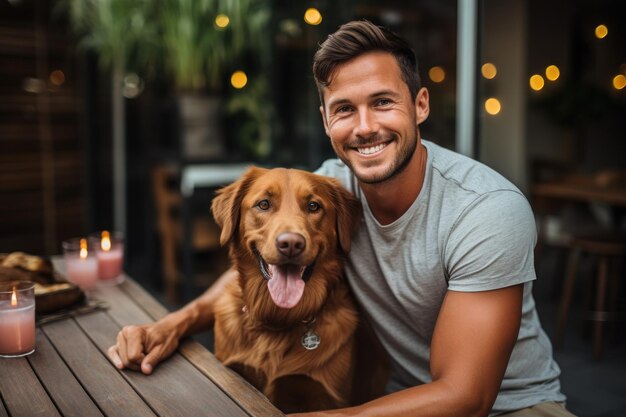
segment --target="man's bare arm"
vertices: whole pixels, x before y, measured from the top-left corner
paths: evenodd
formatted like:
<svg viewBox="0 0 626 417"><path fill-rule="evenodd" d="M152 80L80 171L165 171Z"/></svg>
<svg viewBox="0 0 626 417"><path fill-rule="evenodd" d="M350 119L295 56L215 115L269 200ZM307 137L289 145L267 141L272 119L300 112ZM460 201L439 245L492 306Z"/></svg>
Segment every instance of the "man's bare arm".
<svg viewBox="0 0 626 417"><path fill-rule="evenodd" d="M146 374L150 374L158 363L171 355L179 345L179 340L184 337L210 328L214 320L214 305L228 283L237 278L237 272L233 270L228 270L202 295L179 310L171 313L154 323L143 325L137 325L125 326L118 334L116 344L108 348L108 355L117 368L122 369L127 368L141 371Z"/></svg>
<svg viewBox="0 0 626 417"><path fill-rule="evenodd" d="M469 417L488 416L497 395L513 348L519 331L523 291L523 284L491 291L468 293L448 291L443 302L433 336L431 348L431 366L432 382L391 394L357 407L316 413L301 414L303 416L397 416L418 415L424 417L462 416Z"/></svg>

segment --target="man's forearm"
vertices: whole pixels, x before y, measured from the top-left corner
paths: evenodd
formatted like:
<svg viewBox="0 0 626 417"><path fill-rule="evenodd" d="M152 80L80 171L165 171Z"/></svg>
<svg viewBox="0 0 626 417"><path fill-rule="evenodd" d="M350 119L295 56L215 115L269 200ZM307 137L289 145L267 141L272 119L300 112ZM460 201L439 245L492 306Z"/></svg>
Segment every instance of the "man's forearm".
<svg viewBox="0 0 626 417"><path fill-rule="evenodd" d="M353 416L366 417L376 417L380 416L391 417L403 417L417 415L421 417L483 417L488 415L491 405L481 404L480 395L473 396L468 392L463 392L457 387L442 381L438 381L410 388L382 397L359 406L341 409L299 414L293 414L289 416L310 417L349 417Z"/></svg>

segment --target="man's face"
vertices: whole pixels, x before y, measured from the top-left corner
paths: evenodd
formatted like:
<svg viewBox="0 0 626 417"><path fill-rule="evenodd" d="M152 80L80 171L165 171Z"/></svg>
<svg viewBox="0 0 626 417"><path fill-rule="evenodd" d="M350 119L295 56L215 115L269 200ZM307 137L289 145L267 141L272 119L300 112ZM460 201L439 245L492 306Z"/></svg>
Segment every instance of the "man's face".
<svg viewBox="0 0 626 417"><path fill-rule="evenodd" d="M403 170L413 155L418 142L418 125L428 117L428 91L423 87L419 92L415 101L411 98L409 90L402 78L400 69L394 56L385 52L369 52L340 65L334 72L329 86L324 89L323 93L325 106L320 108L324 121L325 130L337 155L355 174L359 181L370 184L384 182Z"/></svg>

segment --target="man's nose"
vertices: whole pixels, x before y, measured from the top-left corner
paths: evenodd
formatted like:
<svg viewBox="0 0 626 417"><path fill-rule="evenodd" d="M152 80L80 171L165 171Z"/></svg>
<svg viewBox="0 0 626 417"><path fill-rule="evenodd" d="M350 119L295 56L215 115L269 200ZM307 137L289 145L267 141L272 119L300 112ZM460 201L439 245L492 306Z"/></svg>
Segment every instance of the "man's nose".
<svg viewBox="0 0 626 417"><path fill-rule="evenodd" d="M376 133L378 129L376 121L373 114L368 110L363 109L358 111L358 123L355 127L354 132L355 136L362 137L368 137Z"/></svg>

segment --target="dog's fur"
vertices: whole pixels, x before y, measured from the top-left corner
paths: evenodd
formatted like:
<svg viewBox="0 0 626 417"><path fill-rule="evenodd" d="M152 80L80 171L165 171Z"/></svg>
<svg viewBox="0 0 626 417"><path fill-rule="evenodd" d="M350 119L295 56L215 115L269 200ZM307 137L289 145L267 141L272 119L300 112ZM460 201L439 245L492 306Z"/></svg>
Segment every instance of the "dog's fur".
<svg viewBox="0 0 626 417"><path fill-rule="evenodd" d="M351 238L361 219L361 204L335 180L302 171L282 168L270 170L252 167L236 182L220 190L212 205L213 214L221 230L221 244L230 244L230 258L240 278L227 287L215 306L215 355L225 364L235 370L261 391L283 412L307 411L341 407L363 402L382 393L386 379L383 361L361 355L379 354L369 338L360 354L357 348L357 338L369 337L362 332L356 308L342 273L342 258L350 249ZM300 287L301 283L292 274L301 274L304 267L312 269L304 272L306 283L300 299L296 290L271 295L270 284L278 270L287 271L288 279L283 283ZM306 350L300 343L309 326L320 336L321 342L315 350ZM299 249L285 250L284 236L296 236ZM262 270L271 271L264 277ZM365 377L365 372L375 373Z"/></svg>

